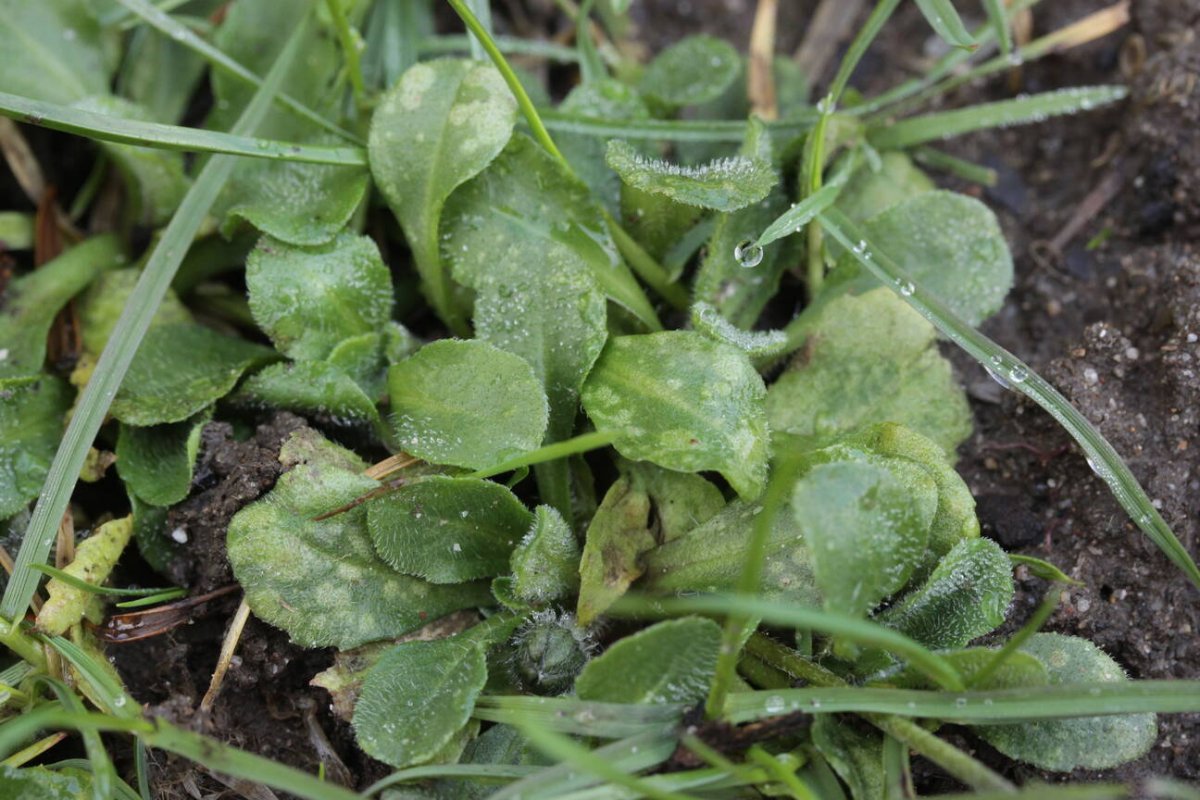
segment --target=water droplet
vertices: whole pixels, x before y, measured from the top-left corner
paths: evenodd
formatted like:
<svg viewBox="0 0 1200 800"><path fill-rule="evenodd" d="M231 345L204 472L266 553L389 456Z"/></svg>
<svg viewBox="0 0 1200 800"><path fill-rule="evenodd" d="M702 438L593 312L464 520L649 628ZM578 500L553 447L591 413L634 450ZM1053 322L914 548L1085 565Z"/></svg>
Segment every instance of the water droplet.
<svg viewBox="0 0 1200 800"><path fill-rule="evenodd" d="M785 700L781 696L773 695L766 699L764 707L767 714L782 714L786 708Z"/></svg>
<svg viewBox="0 0 1200 800"><path fill-rule="evenodd" d="M1011 390L1011 386L1000 374L989 367L984 368L991 379L1004 389Z"/></svg>
<svg viewBox="0 0 1200 800"><path fill-rule="evenodd" d="M757 266L762 262L764 255L764 251L762 247L747 239L739 243L734 250L734 257L743 268L752 268Z"/></svg>
<svg viewBox="0 0 1200 800"><path fill-rule="evenodd" d="M1028 376L1028 371L1024 366L1017 364L1010 368L1008 374L1009 380L1013 383L1020 383L1026 380Z"/></svg>
<svg viewBox="0 0 1200 800"><path fill-rule="evenodd" d="M955 701L956 707L960 708L964 708L967 704L967 699L964 697L958 697Z"/></svg>
<svg viewBox="0 0 1200 800"><path fill-rule="evenodd" d="M900 281L897 286L899 294L904 297L911 297L915 290L915 285L910 281Z"/></svg>

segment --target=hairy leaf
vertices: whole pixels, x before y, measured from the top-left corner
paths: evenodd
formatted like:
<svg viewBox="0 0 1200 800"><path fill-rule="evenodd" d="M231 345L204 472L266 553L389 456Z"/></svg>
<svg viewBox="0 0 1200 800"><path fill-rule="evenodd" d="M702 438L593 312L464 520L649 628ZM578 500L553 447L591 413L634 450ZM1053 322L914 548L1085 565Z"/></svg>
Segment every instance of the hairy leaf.
<svg viewBox="0 0 1200 800"><path fill-rule="evenodd" d="M875 730L850 724L834 715L821 714L814 716L812 728L813 743L817 750L829 763L849 788L853 800L873 800L887 796L883 757L883 735Z"/></svg>
<svg viewBox="0 0 1200 800"><path fill-rule="evenodd" d="M44 375L28 382L0 389L0 519L6 519L22 510L28 502L38 496L62 436L65 416L74 397L65 381L51 376Z"/></svg>
<svg viewBox="0 0 1200 800"><path fill-rule="evenodd" d="M409 453L430 462L479 469L492 466L513 455L534 449L542 443L548 416L546 396L528 362L485 341L441 340L427 345L410 358L390 367L388 381L394 422L400 446Z"/></svg>
<svg viewBox="0 0 1200 800"><path fill-rule="evenodd" d="M563 599L579 587L579 566L581 551L574 533L558 511L548 505L540 505L535 509L533 521L521 542L512 554L510 564L513 577L513 590L519 598L532 603L544 603Z"/></svg>
<svg viewBox="0 0 1200 800"><path fill-rule="evenodd" d="M42 766L19 768L3 765L0 769L0 795L9 800L77 800L91 796L91 774L83 770L74 768L60 769L52 769Z"/></svg>
<svg viewBox="0 0 1200 800"><path fill-rule="evenodd" d="M615 79L602 78L575 86L558 107L558 111L580 117L610 120L644 120L650 118L650 112L642 98L635 89ZM575 171L599 200L613 213L617 213L621 182L605 162L605 142L602 138L574 133L562 133L555 136L556 143Z"/></svg>
<svg viewBox="0 0 1200 800"><path fill-rule="evenodd" d="M683 204L729 212L737 210L763 200L779 180L769 163L758 158L737 156L716 160L701 166L683 166L644 156L624 140L614 139L609 142L606 157L607 164L628 184L641 191L663 195Z"/></svg>
<svg viewBox="0 0 1200 800"><path fill-rule="evenodd" d="M620 597L643 572L642 557L656 545L655 538L649 529L651 505L649 494L634 487L627 478L619 478L610 488L588 527L582 557L579 564L580 586L576 617L581 625L589 625Z"/></svg>
<svg viewBox="0 0 1200 800"><path fill-rule="evenodd" d="M397 571L441 584L462 582L507 573L513 550L533 521L533 516L504 485L484 480L429 475L371 502L368 513L368 528L378 554Z"/></svg>
<svg viewBox="0 0 1200 800"><path fill-rule="evenodd" d="M782 331L746 331L736 327L723 316L717 308L702 300L692 307L691 318L693 328L714 340L731 345L745 352L748 357L759 359L769 359L782 353L788 344L787 335Z"/></svg>
<svg viewBox="0 0 1200 800"><path fill-rule="evenodd" d="M643 74L639 84L641 91L660 103L669 107L678 107L702 104L716 99L736 80L741 68L741 60L737 52L729 43L712 36L697 35L687 37L666 49L651 62Z"/></svg>
<svg viewBox="0 0 1200 800"><path fill-rule="evenodd" d="M838 197L837 206L855 221L864 222L913 197L936 190L936 185L905 153L893 151L881 154L879 169L859 169L855 171Z"/></svg>
<svg viewBox="0 0 1200 800"><path fill-rule="evenodd" d="M646 462L623 462L619 465L623 474L627 475L633 486L648 495L652 501L655 530L659 541L668 542L683 536L696 527L705 523L725 507L726 501L720 490L708 480L698 475L667 470Z"/></svg>
<svg viewBox="0 0 1200 800"><path fill-rule="evenodd" d="M97 358L107 343L110 335L140 276L140 271L134 267L103 272L94 279L81 297L77 305L80 321L80 334L84 352ZM155 313L150 324L151 337L156 327L169 324L192 322L192 316L173 291L169 291Z"/></svg>
<svg viewBox="0 0 1200 800"><path fill-rule="evenodd" d="M664 467L687 472L718 470L741 496L754 497L761 491L767 473L768 442L763 383L744 353L731 346L711 340L696 332L675 331L612 338L584 386L582 403L598 430L617 433L616 449L628 458L650 461Z"/></svg>
<svg viewBox="0 0 1200 800"><path fill-rule="evenodd" d="M6 54L5 67L0 72L0 91L62 104L69 104L86 96L107 93L114 64L113 53L88 0L0 0L0 51Z"/></svg>
<svg viewBox="0 0 1200 800"><path fill-rule="evenodd" d="M638 704L677 703L692 705L705 697L714 674L721 637L721 627L711 620L697 617L660 622L619 640L585 666L575 682L576 693L580 700Z"/></svg>
<svg viewBox="0 0 1200 800"><path fill-rule="evenodd" d="M211 411L206 410L184 421L149 427L121 425L116 448L118 471L128 490L147 503L158 506L170 506L184 499L191 488L193 469L199 449L201 431L211 417Z"/></svg>
<svg viewBox="0 0 1200 800"><path fill-rule="evenodd" d="M362 505L318 522L314 517L343 506L379 485L360 473L365 466L354 454L330 443L309 429L293 434L280 453L281 462L290 468L267 496L239 511L230 522L227 541L229 561L255 615L287 631L294 641L306 647L335 646L344 649L370 641L398 636L452 611L486 603L489 595L484 584L437 586L395 572L376 555L367 530L367 511Z"/></svg>
<svg viewBox="0 0 1200 800"><path fill-rule="evenodd" d="M269 409L278 408L314 416L322 421L342 426L349 426L378 423L380 418L374 403L351 377L333 364L319 361L300 361L296 362L272 364L248 378L231 398L231 402Z"/></svg>
<svg viewBox="0 0 1200 800"><path fill-rule="evenodd" d="M92 585L103 585L133 535L133 517L127 516L101 525L93 535L78 544L74 559L62 571ZM95 594L53 578L46 585L47 599L38 613L36 623L40 630L50 636L62 635L71 627L81 622ZM93 618L91 622L100 622L99 618Z"/></svg>

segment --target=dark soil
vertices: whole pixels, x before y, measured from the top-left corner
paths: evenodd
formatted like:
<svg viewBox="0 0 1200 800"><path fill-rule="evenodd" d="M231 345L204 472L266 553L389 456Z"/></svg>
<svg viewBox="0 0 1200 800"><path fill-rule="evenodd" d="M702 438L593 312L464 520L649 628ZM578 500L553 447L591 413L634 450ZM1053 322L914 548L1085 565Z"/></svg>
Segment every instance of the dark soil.
<svg viewBox="0 0 1200 800"><path fill-rule="evenodd" d="M1007 305L984 329L1057 385L1116 445L1190 551L1196 556L1200 501L1200 164L1200 0L1138 0L1130 25L1104 39L959 92L945 103L956 106L1073 85L1127 82L1133 95L1119 107L1028 127L982 133L946 145L947 151L998 169L1001 183L988 191L944 179L945 184L980 195L1000 216L1016 260L1017 283ZM1038 408L992 383L974 363L956 353L955 361L973 399L977 432L962 449L959 466L975 494L984 530L1008 548L1048 559L1084 585L1067 590L1049 629L1086 636L1118 660L1134 678L1200 678L1200 595L1128 519L1063 432ZM214 602L193 623L165 636L109 648L133 692L150 710L311 772L323 761L330 778L362 786L384 770L358 753L347 725L329 713L329 694L307 685L313 675L332 664L332 651L303 651L267 625L250 621L211 719L195 717L237 596ZM278 444L303 421L281 414L240 443L220 424L208 427L194 495L172 513L170 525L186 529L190 542L172 577L199 593L231 582L222 544L231 514L269 489L278 476ZM959 742L1016 779L1135 781L1151 775L1200 780L1200 715L1161 716L1159 742L1147 757L1113 772L1055 776L1016 766L964 734ZM651 51L701 29L745 46L755 0L644 0L632 6L643 40ZM870 91L892 85L920 64L931 34L907 4L862 66L859 86ZM186 761L156 763L163 797L206 797L227 788ZM1105 0L1060 0L1036 7L1035 36L1109 5ZM816 1L782 2L777 50L794 53ZM552 19L549 2L501 5L517 9L499 21L526 33ZM1043 581L1019 574L1015 625L1037 606L1048 587ZM1108 202L1085 214L1074 236L1061 235L1088 197L1108 187ZM955 789L953 781L926 770L925 789ZM1108 238L1091 250L1085 245L1103 231Z"/></svg>

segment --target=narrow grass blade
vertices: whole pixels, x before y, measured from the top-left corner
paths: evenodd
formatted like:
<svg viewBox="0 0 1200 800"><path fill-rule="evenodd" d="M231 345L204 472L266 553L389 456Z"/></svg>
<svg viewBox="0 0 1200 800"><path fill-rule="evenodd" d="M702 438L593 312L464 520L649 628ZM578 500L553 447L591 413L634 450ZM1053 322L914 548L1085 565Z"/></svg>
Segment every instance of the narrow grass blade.
<svg viewBox="0 0 1200 800"><path fill-rule="evenodd" d="M313 146L255 138L250 136L126 119L86 111L0 92L0 114L18 121L104 141L172 150L219 153L306 163L346 166L366 165L366 153L363 148Z"/></svg>
<svg viewBox="0 0 1200 800"><path fill-rule="evenodd" d="M989 19L989 23L999 45L1002 54L1007 57L1011 53L1013 44L1007 11L1004 0L982 0Z"/></svg>
<svg viewBox="0 0 1200 800"><path fill-rule="evenodd" d="M883 648L905 659L939 685L951 691L963 690L962 678L950 663L917 642L891 629L870 621L836 613L746 595L716 595L666 599L635 598L627 595L611 609L616 613L684 614L690 613L713 614L736 614L759 618L767 623L812 630L840 637L859 644Z"/></svg>
<svg viewBox="0 0 1200 800"><path fill-rule="evenodd" d="M496 35L494 39L499 50L506 55L513 55L539 58L568 64L578 62L579 54L575 49L551 42ZM468 52L470 48L470 35L453 34L427 37L419 43L419 52L423 55L442 55Z"/></svg>
<svg viewBox="0 0 1200 800"><path fill-rule="evenodd" d="M161 32L200 55L215 68L220 69L260 89L265 85L265 80L195 34L191 30L145 0L116 0L124 7ZM304 119L340 137L356 144L365 144L361 137L340 127L285 93L275 91L272 99Z"/></svg>
<svg viewBox="0 0 1200 800"><path fill-rule="evenodd" d="M559 800L569 792L595 786L598 782L590 769L580 774L580 767L574 762L557 759L558 763L520 781L513 783L490 797L489 800ZM604 745L591 752L592 757L603 761L612 768L627 774L654 767L670 756L676 745L676 735L646 732ZM544 730L530 721L526 724L516 723L526 734L529 729ZM645 796L634 793L634 797Z"/></svg>
<svg viewBox="0 0 1200 800"><path fill-rule="evenodd" d="M915 117L873 128L868 133L869 142L878 149L902 149L932 141L945 139L978 130L1044 121L1048 117L1085 111L1120 100L1129 92L1124 86L1095 86L1060 90Z"/></svg>
<svg viewBox="0 0 1200 800"><path fill-rule="evenodd" d="M174 588L123 588L103 586L88 582L80 578L45 564L32 564L32 568L68 585L86 592L108 596L151 596L176 591Z"/></svg>
<svg viewBox="0 0 1200 800"><path fill-rule="evenodd" d="M951 0L916 0L917 5L929 24L942 39L953 46L970 50L976 49L978 45L965 27Z"/></svg>
<svg viewBox="0 0 1200 800"><path fill-rule="evenodd" d="M88 452L153 317L196 234L238 161L228 155L213 157L197 177L151 255L112 332L92 376L85 387L53 461L20 548L0 606L0 616L13 621L14 629L25 613L36 589L39 575L30 565L45 562ZM236 135L252 132L268 112L272 100L297 53L308 18L307 13L298 25L265 80L233 128Z"/></svg>
<svg viewBox="0 0 1200 800"><path fill-rule="evenodd" d="M717 120L621 120L584 117L560 111L540 109L539 113L547 129L556 133L569 133L604 138L619 137L631 140L654 140L684 142L725 142L739 145L745 138L747 123L739 121ZM819 116L814 112L783 121L768 123L767 128L774 138L782 142L804 135Z"/></svg>
<svg viewBox="0 0 1200 800"><path fill-rule="evenodd" d="M542 767L493 764L445 764L410 768L393 773L369 786L362 794L368 797L373 796L388 788L412 781L435 779L459 779L476 781L489 780L504 782L521 779L542 771Z"/></svg>
<svg viewBox="0 0 1200 800"><path fill-rule="evenodd" d="M966 323L935 297L919 286L890 258L867 241L859 227L837 209L829 209L820 216L822 227L880 281L896 290L911 305L954 343L991 372L1002 377L1010 388L1028 397L1048 412L1075 440L1084 452L1089 464L1141 530L1183 571L1194 585L1200 588L1200 570L1155 507L1122 458L1102 435L1062 394L1015 356Z"/></svg>
<svg viewBox="0 0 1200 800"><path fill-rule="evenodd" d="M876 713L977 724L1031 722L1043 720L1144 713L1192 713L1200 711L1200 681L1162 680L1060 685L976 692L949 692L857 687L814 689L810 688L730 694L725 707L726 718L731 722L740 723L790 713Z"/></svg>
<svg viewBox="0 0 1200 800"><path fill-rule="evenodd" d="M824 113L832 113L859 62L899 4L899 0L878 0L877 4L854 38L842 59L828 94L830 98Z"/></svg>
<svg viewBox="0 0 1200 800"><path fill-rule="evenodd" d="M762 247L794 233L798 233L820 213L833 205L859 162L856 150L840 164L835 172L821 188L797 203L764 229L755 242L755 246Z"/></svg>
<svg viewBox="0 0 1200 800"><path fill-rule="evenodd" d="M998 181L997 171L956 157L935 148L923 146L918 148L913 154L916 161L925 166L942 171L968 181L989 187L994 187Z"/></svg>
<svg viewBox="0 0 1200 800"><path fill-rule="evenodd" d="M69 640L60 636L46 637L45 641L73 666L82 678L87 681L93 690L92 694L104 704L109 714L124 718L135 718L140 716L140 708L127 693L124 688L106 671L94 663L93 659L81 648Z"/></svg>
<svg viewBox="0 0 1200 800"><path fill-rule="evenodd" d="M108 800L112 797L115 784L119 782L115 768L101 739L99 730L92 726L79 726L78 731L83 741L85 751L92 775L91 793L94 800ZM54 693L62 707L72 713L82 715L86 713L83 703L65 683L42 675L37 681L49 687ZM9 725L4 725L6 731Z"/></svg>
<svg viewBox="0 0 1200 800"><path fill-rule="evenodd" d="M527 723L540 725L560 732L605 738L620 738L648 732L660 732L673 728L681 719L684 709L677 705L636 705L582 701L572 698L548 698L517 696L480 696L472 715L481 720L511 724Z"/></svg>

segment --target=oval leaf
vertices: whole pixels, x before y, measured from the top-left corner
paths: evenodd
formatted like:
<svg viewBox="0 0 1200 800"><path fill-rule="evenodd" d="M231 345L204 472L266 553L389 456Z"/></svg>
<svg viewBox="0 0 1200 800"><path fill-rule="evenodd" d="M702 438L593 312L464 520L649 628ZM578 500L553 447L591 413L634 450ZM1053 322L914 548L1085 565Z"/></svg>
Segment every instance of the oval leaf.
<svg viewBox="0 0 1200 800"><path fill-rule="evenodd" d="M581 700L641 704L694 704L705 697L714 674L721 641L721 627L710 619L688 617L682 619L660 622L618 641L586 665L576 680L576 693Z"/></svg>
<svg viewBox="0 0 1200 800"><path fill-rule="evenodd" d="M211 410L182 422L149 427L121 425L116 450L118 472L129 490L145 502L157 506L170 506L184 499L191 488L193 469L199 449L201 431L211 417Z"/></svg>
<svg viewBox="0 0 1200 800"><path fill-rule="evenodd" d="M413 356L389 368L388 381L394 424L401 449L428 462L478 469L490 467L513 455L539 447L547 426L548 412L546 397L532 367L523 359L483 341L442 340L425 346Z"/></svg>
<svg viewBox="0 0 1200 800"><path fill-rule="evenodd" d="M701 104L716 100L738 78L741 68L741 60L736 50L728 43L713 36L697 35L687 37L667 48L652 61L644 72L639 85L643 92L664 105L678 107Z"/></svg>
<svg viewBox="0 0 1200 800"><path fill-rule="evenodd" d="M582 398L585 409L598 430L616 433L616 449L630 459L650 461L669 469L687 472L718 470L742 497L755 497L761 490L767 474L768 439L763 382L745 355L734 347L713 341L696 332L676 331L611 339L585 384Z"/></svg>
<svg viewBox="0 0 1200 800"><path fill-rule="evenodd" d="M403 487L369 503L368 528L378 554L398 571L437 583L457 583L506 573L513 550L533 521L533 516L505 486L485 480L431 476Z"/></svg>
<svg viewBox="0 0 1200 800"><path fill-rule="evenodd" d="M398 769L431 760L469 720L477 697L487 680L487 664L484 650L477 642L457 637L432 641L405 642L385 653L367 674L354 712L353 723L358 743L367 754Z"/></svg>
<svg viewBox="0 0 1200 800"><path fill-rule="evenodd" d="M324 422L345 426L379 422L380 418L373 402L350 376L332 364L318 361L303 361L270 365L247 379L229 401L266 409L281 408L315 416Z"/></svg>

